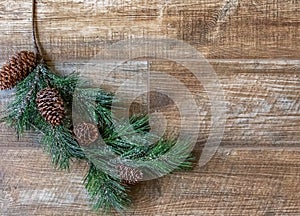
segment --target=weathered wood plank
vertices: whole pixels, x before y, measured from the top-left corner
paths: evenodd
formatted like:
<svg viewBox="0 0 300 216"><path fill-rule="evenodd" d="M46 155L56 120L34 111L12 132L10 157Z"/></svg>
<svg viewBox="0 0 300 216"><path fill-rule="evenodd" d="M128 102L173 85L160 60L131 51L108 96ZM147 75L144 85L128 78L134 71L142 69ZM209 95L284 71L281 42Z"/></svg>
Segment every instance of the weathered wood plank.
<svg viewBox="0 0 300 216"><path fill-rule="evenodd" d="M203 167L195 167L193 171L180 173L148 182L141 183L135 187L131 193L134 198L132 208L128 211L128 215L222 215L300 215L300 154L299 149L256 149L248 150L229 148L220 148L213 159ZM93 215L88 206L86 193L80 182L87 167L84 163L75 162L69 173L54 170L49 162L49 158L40 150L29 148L12 148L5 150L1 149L0 168L0 201L2 215Z"/></svg>
<svg viewBox="0 0 300 216"><path fill-rule="evenodd" d="M300 160L299 148L300 132L300 60L300 1L284 0L280 1L260 0L243 1L235 0L171 0L167 1L153 0L112 1L70 0L38 0L38 23L40 40L49 64L57 71L65 74L74 71L82 72L97 83L99 73L96 69L88 71L86 65L109 45L120 40L140 37L169 38L182 40L190 44L203 54L213 66L226 96L227 119L223 141L215 157L204 167L196 167L192 172L182 173L137 185L132 192L134 201L132 209L128 211L127 215L300 215ZM11 130L1 123L0 132L0 215L93 215L87 202L87 196L81 184L82 178L87 168L86 164L75 162L70 173L55 171L50 164L50 160L39 148L35 141L36 133L27 133L19 141ZM166 73L182 82L193 94L200 111L201 132L196 150L201 150L210 130L211 106L202 84L185 68L173 62L146 59L142 60L132 60L105 78L108 82L107 88L115 90L125 79L129 79L139 74L136 85L151 89L151 80L170 88L172 83L159 78L154 71ZM17 50L24 49L32 49L31 34L31 1L0 1L0 57L1 63ZM177 135L180 122L180 113L174 103L164 95L155 93L138 98L132 106L132 111L158 111L163 113L168 121L168 134ZM1 92L0 108L11 98L7 92ZM178 90L178 98L183 97ZM192 133L194 129L186 125Z"/></svg>
<svg viewBox="0 0 300 216"><path fill-rule="evenodd" d="M222 146L282 146L290 147L299 145L300 135L300 63L296 61L281 62L230 60L210 60L225 94L227 118ZM98 73L102 63L97 63L88 66L83 62L57 62L53 67L56 72L67 74L73 71L80 72L96 86L104 83L104 87L115 92L128 79L134 80L134 86L131 85L122 90L129 97L142 89L152 91L151 82L158 83L165 88L174 90L176 96L175 101L159 93L153 94L149 98L145 93L140 96L131 107L135 111L147 112L148 106L146 100L150 101L150 112L161 112L168 122L167 131L168 136L177 136L180 126L180 112L174 102L187 96L169 80L161 79L153 70L168 74L183 84L190 92L199 108L199 121L200 127L199 142L204 143L207 138L211 128L211 105L201 81L196 79L190 71L178 64L167 61L131 61L123 64L105 75ZM28 133L18 141L13 131L1 123L0 147L33 145L36 134ZM4 109L5 105L11 99L9 92L2 92L0 109ZM184 128L192 133L194 129L191 125L185 123ZM148 79L152 80L148 84Z"/></svg>
<svg viewBox="0 0 300 216"><path fill-rule="evenodd" d="M228 119L225 128L225 132L221 146L244 147L250 147L255 146L260 147L285 147L292 146L299 147L299 99L300 93L299 84L299 61L272 61L250 60L210 60L211 63L215 69L226 96L227 112ZM150 76L153 82L156 82L165 88L177 91L178 94L176 99L183 99L187 96L182 94L177 86L168 79L160 79L153 71L159 71L163 73L168 73L183 83L190 91L194 95L200 111L201 125L200 144L204 144L209 132L210 127L211 105L207 97L206 92L201 83L202 80L198 80L185 68L173 62L165 61L151 61L150 66ZM155 95L150 99L152 111L159 111L163 113L169 122L169 131L172 135L178 133L178 128L180 124L180 113L172 101L159 95ZM187 123L186 127L192 132L194 129ZM151 91L151 84L149 88Z"/></svg>
<svg viewBox="0 0 300 216"><path fill-rule="evenodd" d="M111 1L82 1L68 0L62 1L49 0L45 1L38 1L38 23L41 43L50 59L89 59L102 49L105 44L109 44L120 40L139 37L172 38L182 40L191 44L204 54L208 58L282 58L299 59L300 35L300 2L287 0L277 1L265 0L261 1L217 0L210 1L188 0L183 2L178 0L165 1L155 0L143 0L125 1L121 0ZM19 49L32 47L31 36L30 12L31 8L30 1L26 2L19 0L14 1L0 1L0 29L1 33L0 38L1 44L0 56L4 57Z"/></svg>
<svg viewBox="0 0 300 216"><path fill-rule="evenodd" d="M61 171L55 171L51 166L50 160L45 154L41 155L41 150L27 148L26 153L21 149L17 149L7 150L1 149L1 174L0 187L1 193L0 197L1 215L49 215L60 212L64 215L72 214L72 212L76 212L76 214L85 213L91 208L87 203L87 196L81 183L86 167L82 164L75 163L70 173ZM59 206L69 206L69 208L59 208ZM8 163L3 162L10 158Z"/></svg>
<svg viewBox="0 0 300 216"><path fill-rule="evenodd" d="M299 146L300 124L300 82L299 75L300 69L297 61L293 63L281 65L260 61L253 62L217 60L211 62L219 79L220 84L224 91L226 103L227 119L222 145L239 146ZM193 96L199 108L199 118L195 116L199 121L201 125L200 140L205 139L208 135L211 128L211 104L207 96L208 92L204 88L202 80L198 80L190 71L174 62L164 61L153 61L150 65L150 70L169 74L185 85ZM175 100L182 100L186 97L176 85L169 80L161 79L154 73L149 73L152 80L164 87L176 92L176 96ZM174 110L174 104L170 103L168 108L167 106L158 109L163 111L169 120L172 127L180 125L180 113ZM154 97L152 101L154 104L160 101L160 97ZM193 127L188 125L184 125L191 131L193 131ZM217 91L212 94L219 94Z"/></svg>

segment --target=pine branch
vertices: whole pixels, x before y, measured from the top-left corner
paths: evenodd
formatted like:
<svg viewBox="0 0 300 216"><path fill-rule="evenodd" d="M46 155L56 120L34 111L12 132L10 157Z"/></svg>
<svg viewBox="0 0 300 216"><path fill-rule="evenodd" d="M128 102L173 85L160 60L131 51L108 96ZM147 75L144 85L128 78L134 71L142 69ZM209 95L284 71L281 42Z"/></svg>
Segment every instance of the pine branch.
<svg viewBox="0 0 300 216"><path fill-rule="evenodd" d="M115 100L112 94L104 91L100 89L91 88L87 88L82 85L76 89L74 96L73 105L73 112L80 114L82 114L81 119L92 122L99 123L103 127L110 126L113 124L113 120L111 110L111 105Z"/></svg>
<svg viewBox="0 0 300 216"><path fill-rule="evenodd" d="M142 149L134 148L128 151L120 156L126 161L127 165L137 167L143 170L144 174L148 178L155 178L160 177L169 173L176 171L189 169L192 167L193 159L194 159L191 153L192 149L187 143L177 143L177 145L175 141L160 139L156 144L147 148ZM128 159L130 161L128 164Z"/></svg>
<svg viewBox="0 0 300 216"><path fill-rule="evenodd" d="M84 158L84 154L78 144L74 139L69 129L72 121L70 117L65 119L64 125L56 127L54 127L43 119L37 108L36 97L38 92L46 87L50 85L56 88L64 97L64 99L69 105L68 109L71 109L72 96L78 81L78 75L74 74L65 77L61 77L52 73L45 64L40 64L22 81L16 86L16 95L13 101L8 106L4 113L2 120L12 127L14 127L19 137L20 137L25 130L34 130L43 134L41 141L45 149L50 155L54 166L63 169L68 169L71 158L77 158L81 159Z"/></svg>
<svg viewBox="0 0 300 216"><path fill-rule="evenodd" d="M84 87L85 83L80 80L78 74L74 73L63 77L53 73L44 63L42 51L37 40L37 30L35 20L36 1L32 0L32 31L34 46L37 52L24 51L17 53L2 69L0 80L1 90L16 87L16 96L4 112L4 116L1 120L7 123L14 128L20 137L25 130L34 130L42 133L41 144L45 151L49 153L53 165L61 169L69 169L71 160L75 158L88 161L90 168L84 180L85 186L94 204L94 210L101 209L105 211L115 210L122 213L130 203L125 182L130 183L135 183L144 178L155 178L176 170L191 167L192 158L190 153L192 149L186 142L178 144L174 141L160 139L151 133L147 115L133 116L128 120L124 119L116 119L112 112L112 107L116 100L113 94L98 89ZM76 133L72 134L73 124L77 122L84 126L91 125L92 127L77 127L78 130L84 128L82 135L76 137L89 142L81 142L82 147L75 139ZM87 145L98 141L97 145ZM86 128L93 128L89 132ZM97 132L99 127L100 137Z"/></svg>
<svg viewBox="0 0 300 216"><path fill-rule="evenodd" d="M126 176L134 182L138 180L143 176L147 178L155 178L177 170L191 167L192 160L190 146L186 143L178 144L174 141L159 139L150 132L149 120L147 115L134 115L128 120L115 118L111 110L115 100L113 95L102 90L91 88L83 88L77 74L61 77L52 73L46 65L40 64L22 81L16 87L16 96L5 112L5 116L2 120L15 128L19 136L26 130L34 129L42 134L41 143L45 151L49 153L53 165L61 169L68 169L73 158L86 160L91 164L90 169L85 179L86 188L94 204L94 209L102 209L106 211L114 209L120 212L124 210L129 203L129 198L127 194L127 189L118 172L118 167L124 167L132 173L121 172L122 177ZM37 107L37 94L47 87L55 88L63 98L67 115L61 125L55 126L46 121ZM71 131L75 115L75 121L87 120L97 124L103 143L90 147L82 148L75 139ZM131 175L136 172L138 176Z"/></svg>
<svg viewBox="0 0 300 216"><path fill-rule="evenodd" d="M153 144L149 142L158 138L149 133L150 125L149 127L148 116L132 116L129 121L124 121L118 122L118 125L105 128L101 130L101 133L104 143L99 145L97 149L92 149L87 154L91 160L104 170L112 170L119 164L123 164L141 169L147 178L156 178L175 171L190 169L192 166L193 158L191 153L192 147L187 143L177 143L174 141L161 139ZM110 171L111 176L115 174Z"/></svg>
<svg viewBox="0 0 300 216"><path fill-rule="evenodd" d="M71 104L72 100L72 93L73 93L78 81L78 75L74 74L64 77L60 77L54 74L44 65L40 64L22 81L16 86L16 94L14 99L3 112L4 116L0 121L5 122L16 130L19 137L25 130L36 129L32 127L34 118L31 117L40 115L36 108L36 98L37 92L49 85L53 86L58 89L67 103L66 105Z"/></svg>
<svg viewBox="0 0 300 216"><path fill-rule="evenodd" d="M54 127L42 128L43 136L41 140L41 142L46 152L50 154L53 165L61 169L69 169L70 162L72 158L83 159L85 159L85 155L83 151L76 141L75 141L70 132L66 128L62 126L57 126L59 127Z"/></svg>
<svg viewBox="0 0 300 216"><path fill-rule="evenodd" d="M146 171L150 176L161 176L174 171L191 168L193 159L191 153L192 149L188 142L177 144L175 141L160 139L150 132L149 117L146 115L132 115L129 120L112 120L114 124L107 124L106 127L101 127L100 132L105 144L111 147L110 157L115 159L116 155L120 155L118 159L120 163L126 163L131 160L129 166L138 167ZM99 157L93 157L93 161L102 160L101 167L108 166L107 170L116 165L116 162L109 160L109 158L103 160L104 156L96 151L91 155L99 154Z"/></svg>
<svg viewBox="0 0 300 216"><path fill-rule="evenodd" d="M112 147L113 151L119 154L121 159L125 160L129 159L134 160L134 164L130 164L133 166L145 167L153 173L156 168L156 174L160 175L164 173L171 172L174 170L187 169L191 167L193 158L191 154L192 149L188 142L184 143L176 144L176 141L166 140L162 138L155 142L153 142L159 138L149 132L150 128L149 123L149 117L146 115L133 115L127 123L127 121L119 122L116 127L108 127L101 133L106 144Z"/></svg>
<svg viewBox="0 0 300 216"><path fill-rule="evenodd" d="M148 116L133 116L128 120L124 119L122 120L114 121L114 124L101 129L101 133L105 142L116 150L116 152L121 152L121 154L129 148L134 148L138 146L142 147L146 147L152 144L152 142L156 137L152 134L147 132L149 129L148 120Z"/></svg>
<svg viewBox="0 0 300 216"><path fill-rule="evenodd" d="M9 104L3 112L3 116L4 116L1 120L2 122L6 122L9 126L15 128L19 138L25 130L31 129L31 125L30 122L33 116L38 115L35 105L36 104L31 102L34 101L37 91L36 85L38 81L37 75L38 73L38 68L36 68L29 76L19 83L16 88L16 92L14 100Z"/></svg>
<svg viewBox="0 0 300 216"><path fill-rule="evenodd" d="M119 179L112 177L104 172L98 169L92 164L90 164L90 168L84 180L85 186L89 194L95 210L101 209L107 212L113 210L113 209L119 212L123 212L129 204L130 202L129 198L127 194L127 188L123 185Z"/></svg>

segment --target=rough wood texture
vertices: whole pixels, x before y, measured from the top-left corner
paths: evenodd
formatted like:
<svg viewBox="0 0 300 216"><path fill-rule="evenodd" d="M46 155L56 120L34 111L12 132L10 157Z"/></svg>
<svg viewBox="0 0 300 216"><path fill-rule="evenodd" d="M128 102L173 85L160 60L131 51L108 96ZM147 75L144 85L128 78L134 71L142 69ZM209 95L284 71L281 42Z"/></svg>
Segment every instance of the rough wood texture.
<svg viewBox="0 0 300 216"><path fill-rule="evenodd" d="M127 215L300 215L300 53L300 1L279 0L214 0L210 1L200 0L130 0L101 1L97 0L37 0L39 35L48 63L57 72L67 74L73 71L83 72L85 76L97 83L104 79L109 83L105 87L114 91L124 80L137 76L136 85L151 91L151 82L158 82L161 86L172 87L169 80L161 79L157 76L157 71L169 74L184 84L193 95L200 112L200 134L195 152L199 155L210 131L211 119L211 105L202 83L186 68L173 61L145 58L129 60L108 76L100 77L97 67L87 67L87 63L109 45L124 39L141 37L170 38L182 40L190 44L206 57L214 69L225 94L227 115L223 140L216 154L205 166L200 167L196 166L193 171L175 174L170 176L137 185L132 191L133 204ZM76 161L69 173L54 170L51 166L50 160L35 142L37 134L28 132L19 141L12 130L1 124L0 145L0 215L94 215L87 202L88 197L80 182L87 168L86 164ZM31 41L31 1L12 0L4 1L0 0L0 57L1 63L17 50L33 48ZM143 94L131 105L131 112L142 111L161 112L167 120L167 135L177 136L180 124L180 114L175 102L164 95L157 93ZM0 105L2 109L13 96L13 92L0 92ZM130 85L122 91L136 91ZM186 124L186 128L193 133L195 129ZM178 92L180 98L186 97Z"/></svg>
<svg viewBox="0 0 300 216"><path fill-rule="evenodd" d="M87 59L93 56L101 49L101 45L133 37L164 37L181 39L190 43L199 49L209 58L282 58L299 59L300 36L299 27L299 12L300 2L289 0L263 0L259 1L255 0L242 1L236 0L216 0L210 1L200 0L188 0L184 1L178 0L163 1L159 0L137 0L127 1L123 0L107 1L100 1L66 0L62 1L52 0L38 1L38 17L40 38L44 48L51 60L64 58L73 59ZM16 0L16 1L0 1L1 33L0 39L2 46L7 47L13 46L17 48L31 46L30 19L31 3L27 1ZM1 49L1 56L6 55L9 49Z"/></svg>
<svg viewBox="0 0 300 216"><path fill-rule="evenodd" d="M291 150L246 150L227 148L220 148L212 161L202 168L196 167L193 171L170 175L170 176L137 185L130 194L134 197L133 206L126 215L239 215L299 215L300 195L300 163L299 152ZM40 150L29 148L25 149L16 148L0 152L4 156L0 159L1 177L1 215L93 215L89 210L87 202L87 196L81 184L83 173L87 169L85 164L75 163L69 173L55 171L49 163L49 159Z"/></svg>

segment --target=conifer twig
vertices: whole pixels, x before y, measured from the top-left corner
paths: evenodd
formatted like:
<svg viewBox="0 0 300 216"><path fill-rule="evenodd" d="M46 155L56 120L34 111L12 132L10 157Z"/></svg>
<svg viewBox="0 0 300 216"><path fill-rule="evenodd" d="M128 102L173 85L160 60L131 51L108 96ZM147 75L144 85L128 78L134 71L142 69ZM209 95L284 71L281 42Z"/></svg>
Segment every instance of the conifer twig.
<svg viewBox="0 0 300 216"><path fill-rule="evenodd" d="M32 39L36 54L30 51L30 55L24 55L23 51L9 66L5 66L5 72L13 72L19 76L8 76L10 80L4 86L15 87L16 91L14 99L4 111L4 116L0 121L6 123L17 130L18 137L24 132L32 129L42 135L39 141L43 148L49 155L54 166L61 169L68 169L72 160L77 159L83 160L89 163L90 167L84 181L85 186L94 204L94 210L101 209L108 212L114 209L119 212L124 212L130 203L130 197L128 193L130 183L136 183L141 180L145 180L162 176L177 169L183 169L191 167L192 163L191 148L188 141L176 145L175 140L157 139L156 135L151 133L148 115L132 115L128 119L124 118L118 119L114 114L114 110L123 108L114 105L117 100L113 94L102 89L87 87L85 82L79 78L79 74L74 73L64 76L53 73L44 61L42 50L39 44L36 23L36 0L32 0ZM81 144L78 135L74 129L77 123L92 124L100 135L87 146ZM78 131L90 138L90 133L86 129ZM24 65L32 71L23 76ZM59 122L51 121L59 116ZM133 172L138 172L138 176L132 176ZM36 63L40 61L33 67L32 62ZM14 65L19 65L16 70ZM7 78L5 73L2 78ZM12 83L17 85L8 85Z"/></svg>

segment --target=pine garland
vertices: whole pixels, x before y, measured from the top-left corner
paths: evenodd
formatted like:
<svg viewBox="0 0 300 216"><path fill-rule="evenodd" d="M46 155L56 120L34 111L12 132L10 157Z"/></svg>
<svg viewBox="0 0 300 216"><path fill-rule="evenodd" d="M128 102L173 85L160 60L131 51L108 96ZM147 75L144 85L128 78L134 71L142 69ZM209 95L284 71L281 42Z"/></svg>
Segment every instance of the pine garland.
<svg viewBox="0 0 300 216"><path fill-rule="evenodd" d="M117 100L112 93L99 89L89 87L79 78L79 74L73 73L66 76L62 76L52 73L44 61L39 45L36 40L35 7L36 0L32 0L32 29L35 52L23 51L16 53L0 70L0 90L15 88L16 92L13 100L2 112L1 122L5 122L16 131L17 135L20 139L25 131L35 131L41 134L40 144L49 155L54 166L60 169L69 169L71 161L75 159L86 161L89 165L89 170L84 179L83 183L89 194L95 210L124 212L130 204L130 199L128 192L131 186L141 181L159 177L176 170L191 168L192 162L191 149L187 143L176 144L175 140L167 140L157 137L150 132L149 120L147 115L132 115L129 120L115 118L112 112L112 105ZM71 115L76 113L81 115Z"/></svg>
<svg viewBox="0 0 300 216"><path fill-rule="evenodd" d="M39 131L41 135L40 144L49 155L54 166L60 169L69 169L71 161L75 159L84 160L90 164L90 168L83 182L89 194L95 210L101 209L105 211L115 210L119 212L125 211L131 202L128 193L131 186L144 179L161 176L176 169L190 168L192 163L191 151L186 144L175 145L175 141L160 139L154 143L152 143L157 137L150 133L150 128L147 115L134 115L127 121L123 119L115 119L110 107L115 100L114 95L101 89L85 87L85 83L79 79L79 75L74 73L67 76L60 76L51 72L45 63L39 63L22 81L16 81L16 94L13 100L3 112L2 120L15 129L19 138L27 130ZM59 123L51 121L57 115L55 106L60 107L63 102L64 117L59 118ZM80 113L87 122L75 122L83 119L72 119L72 112ZM76 106L72 106L75 102Z"/></svg>

